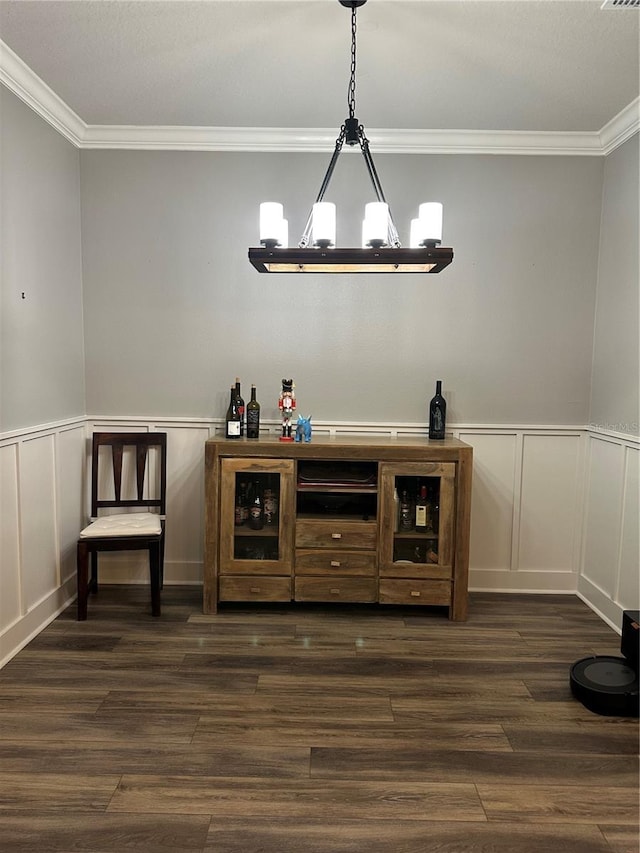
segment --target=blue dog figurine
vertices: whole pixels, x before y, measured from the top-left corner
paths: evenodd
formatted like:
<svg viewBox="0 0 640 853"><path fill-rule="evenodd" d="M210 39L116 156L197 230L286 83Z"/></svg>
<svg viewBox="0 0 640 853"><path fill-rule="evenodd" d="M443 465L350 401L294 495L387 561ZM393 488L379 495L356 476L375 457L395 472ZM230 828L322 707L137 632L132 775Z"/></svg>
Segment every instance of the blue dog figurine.
<svg viewBox="0 0 640 853"><path fill-rule="evenodd" d="M312 433L311 416L307 418L299 415L297 421L295 435L295 442L300 442L304 440L304 442L310 442Z"/></svg>

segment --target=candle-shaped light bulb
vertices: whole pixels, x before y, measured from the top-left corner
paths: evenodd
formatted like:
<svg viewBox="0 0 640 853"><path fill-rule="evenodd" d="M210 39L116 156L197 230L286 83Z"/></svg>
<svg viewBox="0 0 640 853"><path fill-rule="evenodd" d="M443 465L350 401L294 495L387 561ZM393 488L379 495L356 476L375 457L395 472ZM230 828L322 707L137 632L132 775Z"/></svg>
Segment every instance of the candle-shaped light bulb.
<svg viewBox="0 0 640 853"><path fill-rule="evenodd" d="M385 202L372 202L365 205L365 218L363 222L363 247L373 247L378 248L387 244L388 240L389 215L388 206Z"/></svg>
<svg viewBox="0 0 640 853"><path fill-rule="evenodd" d="M282 248L288 248L288 219L282 218L279 224L279 233L278 246Z"/></svg>
<svg viewBox="0 0 640 853"><path fill-rule="evenodd" d="M336 208L334 203L328 202L318 202L313 204L312 215L312 237L314 245L322 248L326 248L335 246L336 236Z"/></svg>
<svg viewBox="0 0 640 853"><path fill-rule="evenodd" d="M421 222L421 243L425 245L437 245L441 243L442 237L443 205L438 202L420 203L419 210L419 219Z"/></svg>
<svg viewBox="0 0 640 853"><path fill-rule="evenodd" d="M279 244L282 229L281 224L283 217L283 204L274 202L264 202L260 204L260 241L263 245L273 248Z"/></svg>

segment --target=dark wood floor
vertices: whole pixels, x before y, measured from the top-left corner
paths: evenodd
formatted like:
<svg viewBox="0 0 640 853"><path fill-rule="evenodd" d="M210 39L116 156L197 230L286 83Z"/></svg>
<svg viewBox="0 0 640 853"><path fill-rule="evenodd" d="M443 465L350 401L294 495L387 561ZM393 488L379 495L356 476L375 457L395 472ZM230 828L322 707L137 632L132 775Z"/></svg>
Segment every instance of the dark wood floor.
<svg viewBox="0 0 640 853"><path fill-rule="evenodd" d="M306 607L228 608L215 617L202 616L199 588L164 587L162 618L151 619L146 588L106 587L90 601L88 622L76 623L74 607L68 609L0 672L0 849L7 852L182 853L512 853L638 853L638 721L594 715L571 697L567 681L570 663L591 653L619 654L619 637L575 597L473 595L468 623L450 623L442 610Z"/></svg>

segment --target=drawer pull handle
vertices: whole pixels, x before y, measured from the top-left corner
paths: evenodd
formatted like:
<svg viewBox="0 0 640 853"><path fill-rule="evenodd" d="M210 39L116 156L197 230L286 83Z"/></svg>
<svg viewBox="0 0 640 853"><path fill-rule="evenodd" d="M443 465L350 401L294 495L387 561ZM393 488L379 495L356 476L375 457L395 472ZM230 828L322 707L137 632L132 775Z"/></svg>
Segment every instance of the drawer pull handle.
<svg viewBox="0 0 640 853"><path fill-rule="evenodd" d="M338 588L334 588L330 589L331 594L335 594L336 595L340 594L340 589Z"/></svg>
<svg viewBox="0 0 640 853"><path fill-rule="evenodd" d="M258 593L262 590L258 587L251 587L250 590L251 593Z"/></svg>
<svg viewBox="0 0 640 853"><path fill-rule="evenodd" d="M412 590L409 594L413 597L420 597L421 593L418 591Z"/></svg>
<svg viewBox="0 0 640 853"><path fill-rule="evenodd" d="M335 533L335 532L331 534L331 538L334 539L340 539L342 538L342 534L340 533Z"/></svg>
<svg viewBox="0 0 640 853"><path fill-rule="evenodd" d="M330 566L333 567L339 567L341 566L341 562L336 560L331 560L330 562Z"/></svg>

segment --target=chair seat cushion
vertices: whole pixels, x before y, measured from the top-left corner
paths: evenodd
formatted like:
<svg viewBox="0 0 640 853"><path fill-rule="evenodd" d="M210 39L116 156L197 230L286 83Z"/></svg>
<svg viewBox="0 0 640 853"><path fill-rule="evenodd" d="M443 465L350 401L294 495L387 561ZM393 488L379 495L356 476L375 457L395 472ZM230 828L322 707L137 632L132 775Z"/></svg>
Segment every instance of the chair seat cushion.
<svg viewBox="0 0 640 853"><path fill-rule="evenodd" d="M119 536L139 536L161 534L161 528L160 516L154 513L145 512L141 513L133 513L104 516L91 523L81 531L80 538Z"/></svg>

